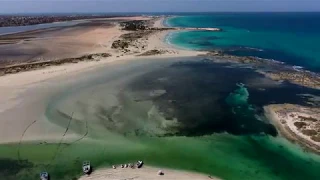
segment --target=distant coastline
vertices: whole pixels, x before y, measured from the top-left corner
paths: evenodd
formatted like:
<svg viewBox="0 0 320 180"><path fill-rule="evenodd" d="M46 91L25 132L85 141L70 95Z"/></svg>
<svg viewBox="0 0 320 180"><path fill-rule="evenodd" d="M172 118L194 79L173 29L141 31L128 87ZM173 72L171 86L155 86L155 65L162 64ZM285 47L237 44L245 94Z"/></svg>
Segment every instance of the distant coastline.
<svg viewBox="0 0 320 180"><path fill-rule="evenodd" d="M109 18L116 17L118 16L102 15L60 15L56 16L52 15L32 16L22 16L4 15L0 16L0 27L22 26L27 26L31 25L44 24L59 22L71 21L78 20L84 20L102 18Z"/></svg>

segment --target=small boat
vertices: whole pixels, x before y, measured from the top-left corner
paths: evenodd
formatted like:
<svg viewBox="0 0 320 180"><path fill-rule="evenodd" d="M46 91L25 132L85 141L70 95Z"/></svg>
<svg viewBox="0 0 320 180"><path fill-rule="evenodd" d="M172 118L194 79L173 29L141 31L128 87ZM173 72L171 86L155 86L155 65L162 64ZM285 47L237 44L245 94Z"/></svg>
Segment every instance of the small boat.
<svg viewBox="0 0 320 180"><path fill-rule="evenodd" d="M40 180L49 180L50 178L48 173L46 172L41 172L40 175Z"/></svg>
<svg viewBox="0 0 320 180"><path fill-rule="evenodd" d="M90 166L90 161L84 161L83 164L82 169L84 174L85 174L89 175L92 171L91 164Z"/></svg>
<svg viewBox="0 0 320 180"><path fill-rule="evenodd" d="M136 165L137 165L138 168L141 168L143 165L143 161L138 161Z"/></svg>

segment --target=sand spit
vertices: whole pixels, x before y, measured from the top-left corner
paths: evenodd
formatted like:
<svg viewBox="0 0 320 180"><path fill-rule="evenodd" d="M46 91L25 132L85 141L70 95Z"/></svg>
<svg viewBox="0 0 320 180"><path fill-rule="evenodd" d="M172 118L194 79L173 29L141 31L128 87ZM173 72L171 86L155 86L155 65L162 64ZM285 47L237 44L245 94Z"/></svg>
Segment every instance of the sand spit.
<svg viewBox="0 0 320 180"><path fill-rule="evenodd" d="M122 16L120 19L114 18L109 18L105 21L99 19L99 23L93 22L86 25L79 25L64 29L55 29L39 30L9 35L14 37L9 37L19 39L19 43L15 43L7 45L0 45L0 54L4 53L0 60L0 75L10 74L28 70L38 69L49 66L61 66L67 63L75 63L87 59L82 57L95 56L101 56L101 58L89 58L89 61L93 60L98 61L108 59L108 61L115 61L125 59L130 59L136 56L140 56L160 55L164 57L187 56L194 56L202 53L195 51L173 49L163 41L167 33L174 30L166 30L161 24L163 18L150 19L149 17L128 17L128 21L135 20L142 20L148 24L152 24L155 30L143 31L145 30L131 31L123 30L117 23L117 21L121 22L126 19ZM5 36L1 36L0 41L6 38ZM118 46L114 46L118 42L120 42ZM93 62L87 65L92 66ZM101 62L96 64L100 66ZM51 72L56 70L51 69ZM112 19L114 22L110 22Z"/></svg>
<svg viewBox="0 0 320 180"><path fill-rule="evenodd" d="M100 169L95 171L89 176L83 176L78 180L122 180L126 179L127 180L131 179L138 180L164 180L162 179L171 180L181 179L186 180L209 180L211 179L218 180L218 178L206 175L191 172L167 169L151 167L148 167L144 166L143 168L139 169L124 168L110 169L112 168L106 169ZM158 175L158 174L159 169L160 170L165 174L161 175Z"/></svg>
<svg viewBox="0 0 320 180"><path fill-rule="evenodd" d="M279 105L270 105L265 107L266 116L271 120L272 124L274 124L280 133L288 139L294 142L299 144L307 150L310 150L316 153L320 154L320 108L303 107L298 105L286 104L281 104Z"/></svg>

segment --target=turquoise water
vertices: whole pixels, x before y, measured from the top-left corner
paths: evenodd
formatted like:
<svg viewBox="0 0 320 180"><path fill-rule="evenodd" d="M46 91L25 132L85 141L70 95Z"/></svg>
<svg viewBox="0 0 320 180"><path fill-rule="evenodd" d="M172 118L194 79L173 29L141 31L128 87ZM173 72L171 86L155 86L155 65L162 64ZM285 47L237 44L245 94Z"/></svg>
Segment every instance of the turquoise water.
<svg viewBox="0 0 320 180"><path fill-rule="evenodd" d="M320 72L320 47L318 43L320 40L320 13L248 13L236 14L228 13L226 14L215 14L184 16L174 17L167 20L166 24L170 26L181 27L215 27L222 28L224 32L218 32L198 31L174 33L169 40L172 44L186 48L199 50L222 49L233 55L247 55L276 60L284 62L293 65L302 66L310 70Z"/></svg>

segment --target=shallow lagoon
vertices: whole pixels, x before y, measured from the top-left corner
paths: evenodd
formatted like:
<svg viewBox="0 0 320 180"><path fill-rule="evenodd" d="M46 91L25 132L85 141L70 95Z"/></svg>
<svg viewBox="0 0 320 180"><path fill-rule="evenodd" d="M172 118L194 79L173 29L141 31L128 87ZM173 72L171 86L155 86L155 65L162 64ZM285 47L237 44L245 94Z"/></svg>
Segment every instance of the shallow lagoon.
<svg viewBox="0 0 320 180"><path fill-rule="evenodd" d="M12 166L18 169L17 177L12 176L12 179L26 179L37 178L39 171L45 170L49 171L53 179L71 179L81 173L81 164L83 160L90 160L95 167L109 166L113 164L135 161L141 159L150 165L197 171L227 179L319 179L320 157L306 152L275 134L273 129L263 117L260 107L274 101L281 103L287 102L292 103L307 104L306 100L296 94L306 93L318 95L316 91L284 83L280 84L266 79L251 69L232 66L228 64L217 64L199 57L186 58L142 60L117 64L102 68L79 75L77 80L70 84L59 81L61 87L52 97L47 106L46 115L49 121L62 127L69 127L67 133L79 133L81 138L70 141L65 140L62 133L59 144L41 142L17 145L0 145L0 159L8 158L18 160L18 151L21 160L27 160L33 164L14 161ZM0 172L5 175L16 174L8 168ZM149 93L161 89L167 93L156 95Z"/></svg>

